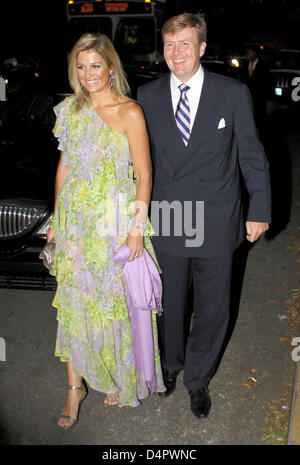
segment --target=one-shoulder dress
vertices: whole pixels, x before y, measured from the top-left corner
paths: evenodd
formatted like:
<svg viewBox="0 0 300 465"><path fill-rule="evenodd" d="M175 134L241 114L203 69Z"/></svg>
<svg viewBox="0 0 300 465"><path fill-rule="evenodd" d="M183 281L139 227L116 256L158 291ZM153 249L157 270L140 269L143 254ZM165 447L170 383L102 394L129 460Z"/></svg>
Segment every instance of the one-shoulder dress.
<svg viewBox="0 0 300 465"><path fill-rule="evenodd" d="M53 218L52 227L55 233L56 247L54 270L57 282L57 290L52 304L57 310L58 326L55 353L62 361L73 361L74 373L82 376L93 389L105 393L120 392L119 406L137 406L149 393L146 382L138 376L135 363L131 328L126 297L128 290L121 267L113 258L118 248L126 239L130 222L134 216L136 188L129 146L127 138L107 125L89 104L75 114L73 107L75 96L68 96L54 108L57 118L53 131L59 142L58 148L63 152L63 162L69 169L58 199L58 205ZM156 325L156 310L152 309L152 322L156 381L158 393L165 390L162 377ZM153 231L149 222L148 230L144 236L144 246L157 264L150 237Z"/></svg>

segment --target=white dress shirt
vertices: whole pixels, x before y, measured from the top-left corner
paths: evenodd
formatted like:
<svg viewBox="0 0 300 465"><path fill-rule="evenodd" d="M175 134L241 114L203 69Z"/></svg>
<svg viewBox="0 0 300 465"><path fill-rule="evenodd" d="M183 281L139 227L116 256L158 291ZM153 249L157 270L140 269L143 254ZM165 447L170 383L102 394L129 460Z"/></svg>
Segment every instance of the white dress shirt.
<svg viewBox="0 0 300 465"><path fill-rule="evenodd" d="M204 77L204 72L202 67L200 63L198 71L194 74L190 80L185 83L191 88L187 91L187 97L189 102L190 110L190 132L192 129L193 125L200 100ZM178 87L182 83L172 72L171 74L170 84L173 110L175 115L181 92Z"/></svg>

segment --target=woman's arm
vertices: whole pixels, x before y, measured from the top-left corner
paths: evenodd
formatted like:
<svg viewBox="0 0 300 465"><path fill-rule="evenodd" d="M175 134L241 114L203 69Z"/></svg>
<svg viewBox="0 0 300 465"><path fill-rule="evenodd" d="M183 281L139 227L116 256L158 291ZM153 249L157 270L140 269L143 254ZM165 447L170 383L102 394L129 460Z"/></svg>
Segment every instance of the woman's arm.
<svg viewBox="0 0 300 465"><path fill-rule="evenodd" d="M58 197L66 177L69 172L69 170L68 166L64 164L62 160L63 156L63 152L61 152L61 154L58 165L56 174L55 185L55 192L54 209L54 213L56 209L58 204ZM54 232L52 228L51 229L51 225L47 232L47 242L49 242L54 236Z"/></svg>
<svg viewBox="0 0 300 465"><path fill-rule="evenodd" d="M132 253L130 260L134 259L136 255L140 256L143 251L143 230L140 224L146 224L148 216L148 210L151 198L152 180L152 170L150 152L149 140L145 121L143 113L140 107L135 102L130 102L126 109L126 115L123 115L123 121L125 121L125 129L129 144L132 158L134 171L136 179L136 201L135 222L127 239L128 246Z"/></svg>
<svg viewBox="0 0 300 465"><path fill-rule="evenodd" d="M66 177L69 172L69 167L63 163L62 158L63 160L63 152L61 152L61 154L58 165L56 174L55 185L55 192L54 211L57 209L58 199L62 187Z"/></svg>

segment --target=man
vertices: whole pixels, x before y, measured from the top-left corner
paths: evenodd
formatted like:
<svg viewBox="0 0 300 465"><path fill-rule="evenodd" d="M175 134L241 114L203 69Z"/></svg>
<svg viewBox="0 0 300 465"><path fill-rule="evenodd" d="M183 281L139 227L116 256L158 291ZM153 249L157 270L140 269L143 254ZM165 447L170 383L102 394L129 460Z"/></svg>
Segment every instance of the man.
<svg viewBox="0 0 300 465"><path fill-rule="evenodd" d="M264 122L266 114L268 94L268 90L269 72L265 64L259 55L259 50L254 45L247 47L245 54L245 58L247 62L246 66L242 68L240 80L248 86L253 101L254 111L254 117L257 125L261 132L264 128Z"/></svg>
<svg viewBox="0 0 300 465"><path fill-rule="evenodd" d="M257 139L249 94L246 86L235 80L209 72L200 66L200 58L204 53L206 45L206 23L200 15L184 14L169 19L163 27L164 56L171 73L138 89L138 100L144 110L151 141L154 173L153 194L151 206L154 229L158 229L152 239L159 263L162 269L164 294L163 300L164 314L160 327L162 339L162 360L166 390L162 395L167 396L174 391L178 372L184 368L184 383L191 397L191 410L198 418L207 417L211 406L208 385L215 372L228 323L232 255L234 250L246 236L250 242L256 241L267 228L270 220L270 195L268 166L261 143ZM194 303L192 327L185 348L184 339L184 318L188 291L192 282L194 289ZM250 202L245 232L242 216L240 194L240 169L250 195ZM166 226L166 215L170 221L169 230ZM162 212L162 222L156 221ZM193 231L196 238L191 239Z"/></svg>

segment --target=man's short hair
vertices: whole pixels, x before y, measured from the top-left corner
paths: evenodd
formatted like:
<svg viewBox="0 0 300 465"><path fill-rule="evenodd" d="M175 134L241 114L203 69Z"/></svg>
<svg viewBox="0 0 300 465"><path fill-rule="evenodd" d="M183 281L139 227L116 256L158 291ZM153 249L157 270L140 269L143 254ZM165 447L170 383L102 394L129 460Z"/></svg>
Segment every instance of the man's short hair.
<svg viewBox="0 0 300 465"><path fill-rule="evenodd" d="M162 34L163 40L166 33L174 34L178 32L187 27L195 28L197 33L199 44L207 41L207 28L205 19L203 14L184 13L184 14L177 15L168 19L164 24L162 28Z"/></svg>

